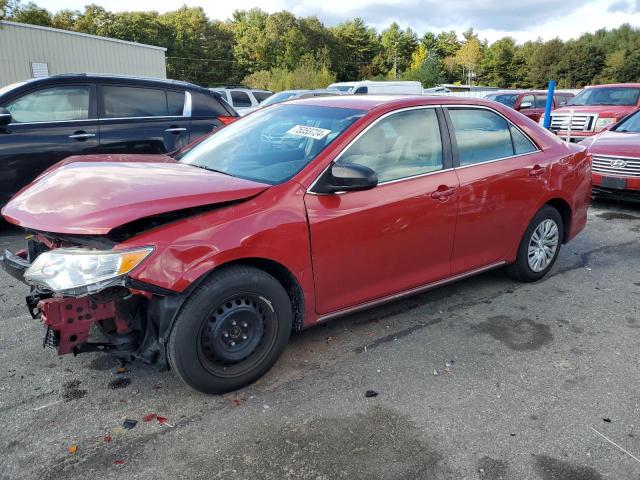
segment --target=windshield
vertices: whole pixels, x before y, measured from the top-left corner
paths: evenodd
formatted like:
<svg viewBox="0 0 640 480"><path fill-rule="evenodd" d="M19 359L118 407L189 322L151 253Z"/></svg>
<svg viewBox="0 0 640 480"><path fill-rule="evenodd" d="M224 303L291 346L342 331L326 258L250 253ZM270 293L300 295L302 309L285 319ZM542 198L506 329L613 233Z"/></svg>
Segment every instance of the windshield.
<svg viewBox="0 0 640 480"><path fill-rule="evenodd" d="M261 110L228 125L201 143L176 156L176 161L234 176L269 184L277 184L287 180L299 172L345 130L365 113L361 110L303 105L284 104Z"/></svg>
<svg viewBox="0 0 640 480"><path fill-rule="evenodd" d="M610 130L619 132L640 133L640 111L638 111L628 117Z"/></svg>
<svg viewBox="0 0 640 480"><path fill-rule="evenodd" d="M584 105L602 105L625 106L632 106L637 104L640 94L640 88L620 87L602 87L600 88L589 88L582 91L566 104L579 106Z"/></svg>
<svg viewBox="0 0 640 480"><path fill-rule="evenodd" d="M517 94L493 94L485 97L487 99L498 102L511 108L514 108L515 104L517 100L518 96Z"/></svg>
<svg viewBox="0 0 640 480"><path fill-rule="evenodd" d="M283 102L296 96L298 92L281 92L272 95L261 103L263 107L274 104Z"/></svg>
<svg viewBox="0 0 640 480"><path fill-rule="evenodd" d="M336 85L334 86L330 86L326 89L331 90L337 90L343 92L350 92L353 87L353 85Z"/></svg>

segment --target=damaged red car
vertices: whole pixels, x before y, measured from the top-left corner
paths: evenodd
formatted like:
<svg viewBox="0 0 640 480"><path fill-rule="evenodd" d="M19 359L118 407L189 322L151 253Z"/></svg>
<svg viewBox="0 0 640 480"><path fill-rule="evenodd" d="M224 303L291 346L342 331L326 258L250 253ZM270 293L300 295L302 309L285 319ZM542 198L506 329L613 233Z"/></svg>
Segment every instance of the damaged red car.
<svg viewBox="0 0 640 480"><path fill-rule="evenodd" d="M514 278L527 282L539 280L552 268L562 246L584 229L591 188L591 158L582 146L566 144L519 113L490 101L452 98L355 96L314 98L268 107L221 129L218 133L175 155L107 155L71 157L49 169L14 197L2 211L5 218L28 232L25 250L3 254L3 269L32 286L27 302L30 313L45 325L44 342L62 354L101 350L120 357L167 364L189 386L206 393L228 392L254 382L276 362L293 331L504 265Z"/></svg>

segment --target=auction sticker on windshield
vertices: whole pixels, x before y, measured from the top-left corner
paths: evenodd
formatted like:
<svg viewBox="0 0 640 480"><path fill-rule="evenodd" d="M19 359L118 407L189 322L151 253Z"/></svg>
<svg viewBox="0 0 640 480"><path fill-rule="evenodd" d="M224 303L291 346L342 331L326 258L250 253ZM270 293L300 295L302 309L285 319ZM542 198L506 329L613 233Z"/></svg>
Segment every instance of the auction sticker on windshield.
<svg viewBox="0 0 640 480"><path fill-rule="evenodd" d="M306 137L318 140L325 138L332 131L330 130L316 127L312 127L300 125L296 125L286 132L289 134Z"/></svg>

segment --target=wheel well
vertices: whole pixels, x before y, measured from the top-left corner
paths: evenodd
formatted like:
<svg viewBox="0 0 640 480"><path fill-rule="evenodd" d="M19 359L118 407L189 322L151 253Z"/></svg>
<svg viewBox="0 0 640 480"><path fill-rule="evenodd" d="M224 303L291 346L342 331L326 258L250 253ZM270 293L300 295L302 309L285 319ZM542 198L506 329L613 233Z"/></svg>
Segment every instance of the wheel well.
<svg viewBox="0 0 640 480"><path fill-rule="evenodd" d="M560 214L562 218L563 222L563 243L566 243L568 238L571 220L572 213L571 208L565 200L558 198L549 201L545 204L551 206L555 208Z"/></svg>
<svg viewBox="0 0 640 480"><path fill-rule="evenodd" d="M272 275L285 289L291 302L293 314L293 327L296 332L302 330L304 318L304 295L301 287L293 274L284 266L272 260L261 258L245 258L220 265L219 269L231 265L237 265L239 264L252 266L260 269Z"/></svg>

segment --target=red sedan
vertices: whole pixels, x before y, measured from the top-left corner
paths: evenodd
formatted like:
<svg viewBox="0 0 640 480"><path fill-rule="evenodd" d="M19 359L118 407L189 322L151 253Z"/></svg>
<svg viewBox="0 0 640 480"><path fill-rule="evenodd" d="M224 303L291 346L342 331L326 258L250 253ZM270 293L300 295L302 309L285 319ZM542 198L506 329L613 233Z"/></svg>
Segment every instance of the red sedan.
<svg viewBox="0 0 640 480"><path fill-rule="evenodd" d="M566 144L519 113L490 101L451 98L350 96L316 98L268 107L221 129L218 133L175 156L133 155L72 157L44 173L3 208L4 218L30 232L26 250L5 254L2 264L7 271L31 285L28 308L46 326L45 343L56 347L59 354L103 350L119 356L166 363L188 384L201 392L216 393L237 389L256 380L273 365L285 347L292 331L502 266L515 278L527 282L539 280L552 268L562 246L584 229L591 188L591 158L583 147Z"/></svg>
<svg viewBox="0 0 640 480"><path fill-rule="evenodd" d="M593 193L599 197L640 201L640 110L624 119L609 130L581 142L593 155Z"/></svg>

